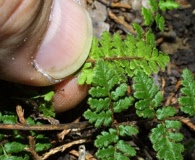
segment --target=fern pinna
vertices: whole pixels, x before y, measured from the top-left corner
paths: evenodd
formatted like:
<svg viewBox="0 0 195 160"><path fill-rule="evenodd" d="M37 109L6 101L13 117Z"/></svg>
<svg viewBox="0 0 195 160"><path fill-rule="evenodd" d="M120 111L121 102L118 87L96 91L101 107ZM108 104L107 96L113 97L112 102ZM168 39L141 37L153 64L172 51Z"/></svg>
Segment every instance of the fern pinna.
<svg viewBox="0 0 195 160"><path fill-rule="evenodd" d="M137 71L142 70L148 75L151 75L151 73L157 73L160 67L163 71L169 60L168 55L158 51L154 45L154 39L150 33L146 34L146 41L142 39L137 38L132 35L128 35L126 39L122 40L119 34L114 34L113 37L107 32L103 33L101 41L98 41L98 39L94 38L89 58L83 67L82 71L79 77L79 84L83 84L85 81L88 85L92 83L92 79L94 72L94 65L96 65L99 59L105 60L103 61L108 64L109 69L114 69L120 76L121 80L125 80L126 75L131 77L136 74Z"/></svg>

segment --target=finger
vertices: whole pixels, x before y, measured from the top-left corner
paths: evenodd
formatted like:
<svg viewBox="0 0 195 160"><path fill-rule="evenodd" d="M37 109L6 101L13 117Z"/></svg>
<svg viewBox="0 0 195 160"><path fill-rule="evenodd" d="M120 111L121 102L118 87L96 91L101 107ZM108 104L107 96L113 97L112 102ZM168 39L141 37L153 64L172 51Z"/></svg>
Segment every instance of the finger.
<svg viewBox="0 0 195 160"><path fill-rule="evenodd" d="M0 78L6 80L12 81L29 85L37 85L44 86L56 83L78 70L84 62L88 55L91 43L92 35L92 28L89 16L85 10L75 2L71 0L46 0L39 1L33 0L29 1L23 0L8 1L4 0L0 0L0 15L6 15L0 21L0 36L1 40L0 45ZM12 6L10 10L10 5Z"/></svg>
<svg viewBox="0 0 195 160"><path fill-rule="evenodd" d="M78 85L77 80L77 78L73 77L71 77L66 80L56 85L55 86L55 93L53 98L53 102L54 106L56 112L61 112L66 111L73 108L78 104L86 97L89 86L87 85Z"/></svg>

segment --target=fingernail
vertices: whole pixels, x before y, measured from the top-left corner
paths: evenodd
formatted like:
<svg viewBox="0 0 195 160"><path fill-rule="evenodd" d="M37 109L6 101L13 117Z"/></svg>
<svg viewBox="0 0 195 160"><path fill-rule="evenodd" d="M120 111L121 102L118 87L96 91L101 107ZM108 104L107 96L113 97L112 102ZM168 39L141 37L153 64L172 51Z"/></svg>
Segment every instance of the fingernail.
<svg viewBox="0 0 195 160"><path fill-rule="evenodd" d="M54 0L52 11L50 17L50 23L48 29L41 45L37 53L35 60L35 65L39 71L45 75L49 76L54 79L61 79L68 76L72 74L80 68L83 64L88 56L91 44L92 38L92 25L91 20L86 10L74 1L72 0Z"/></svg>

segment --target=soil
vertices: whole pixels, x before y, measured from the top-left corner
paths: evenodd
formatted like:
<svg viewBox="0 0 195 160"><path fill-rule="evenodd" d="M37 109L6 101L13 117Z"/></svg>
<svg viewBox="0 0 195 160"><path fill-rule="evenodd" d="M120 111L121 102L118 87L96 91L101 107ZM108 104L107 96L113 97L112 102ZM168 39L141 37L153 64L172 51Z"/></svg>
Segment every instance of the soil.
<svg viewBox="0 0 195 160"><path fill-rule="evenodd" d="M166 21L165 31L162 33L157 30L153 27L156 37L156 41L159 49L169 54L171 59L165 71L153 76L155 77L160 85L166 99L165 105L169 105L179 107L177 98L180 96L181 79L182 69L188 68L195 76L195 0L187 1L189 0L175 0L180 4L180 8L177 10L169 11L164 14ZM136 22L144 26L143 21L140 15L140 6L135 6L132 10L132 4L133 0L114 0L110 1L98 0L87 0L87 8L93 20L94 32L94 36L100 38L103 31L107 30L112 34L118 32L123 37L130 33L134 33L132 26L132 22ZM156 153L153 150L151 144L145 135L149 134L149 130L153 124L146 124L138 123L140 130L139 136L134 139L137 149L137 157L134 157L135 160L155 160ZM188 122L183 122L183 126L181 130L185 137L184 142L186 148L188 148L184 153L184 159L189 160L195 159L195 117L190 117ZM66 137L66 142L70 142L78 138L89 137L90 143L86 143L85 147L89 154L88 159L94 160L94 153L96 149L93 145L94 136L100 131L93 129L87 129L81 135L73 134ZM86 108L86 100L78 108L59 115L56 118L62 123L67 123L75 121L82 121L82 114ZM49 158L50 159L64 160L77 159L78 144L74 147L67 148L67 152L54 155ZM48 133L47 131L45 134L52 138L56 136L56 132ZM3 81L0 87L6 86ZM129 120L130 117L124 117ZM12 89L13 85L9 88Z"/></svg>

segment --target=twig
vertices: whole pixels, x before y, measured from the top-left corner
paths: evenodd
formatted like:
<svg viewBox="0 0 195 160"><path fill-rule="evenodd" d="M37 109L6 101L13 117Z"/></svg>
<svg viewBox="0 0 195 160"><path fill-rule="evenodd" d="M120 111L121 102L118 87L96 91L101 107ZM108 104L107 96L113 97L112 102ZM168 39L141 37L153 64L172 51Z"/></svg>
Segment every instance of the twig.
<svg viewBox="0 0 195 160"><path fill-rule="evenodd" d="M85 139L82 139L78 140L71 142L67 144L62 145L58 147L52 149L48 152L42 155L42 160L44 160L48 158L50 156L58 152L62 152L66 150L68 148L69 148L74 145L78 144L82 144L87 142L90 140Z"/></svg>
<svg viewBox="0 0 195 160"><path fill-rule="evenodd" d="M26 124L26 121L24 117L24 111L20 105L17 105L16 108L16 112L18 116L19 122L24 125Z"/></svg>
<svg viewBox="0 0 195 160"><path fill-rule="evenodd" d="M106 2L103 0L96 0L101 3L107 7L112 8L120 8L131 9L132 8L130 4L126 4L117 2L113 2L109 3L111 2Z"/></svg>
<svg viewBox="0 0 195 160"><path fill-rule="evenodd" d="M118 18L112 11L108 11L110 12L108 13L111 19L115 21L117 23L124 26L127 30L133 34L135 34L135 31L132 26L131 26L126 22L122 19Z"/></svg>
<svg viewBox="0 0 195 160"><path fill-rule="evenodd" d="M65 130L72 129L76 129L81 130L83 129L92 126L87 122L82 122L78 123L71 123L65 124L49 125L50 124L46 125L34 125L12 124L4 124L0 123L0 129L9 130L37 130L41 131L58 130L62 130L67 129Z"/></svg>
<svg viewBox="0 0 195 160"><path fill-rule="evenodd" d="M195 124L192 123L189 118L180 118L180 121L186 125L191 129L194 131L195 131Z"/></svg>
<svg viewBox="0 0 195 160"><path fill-rule="evenodd" d="M71 132L71 129L66 130L68 129L64 129L63 131L57 134L58 139L59 139L63 140L66 135Z"/></svg>
<svg viewBox="0 0 195 160"><path fill-rule="evenodd" d="M35 142L34 137L30 136L28 136L29 142L29 144L30 148L25 148L26 151L31 153L33 157L34 160L42 160L42 159L37 153L35 150Z"/></svg>

